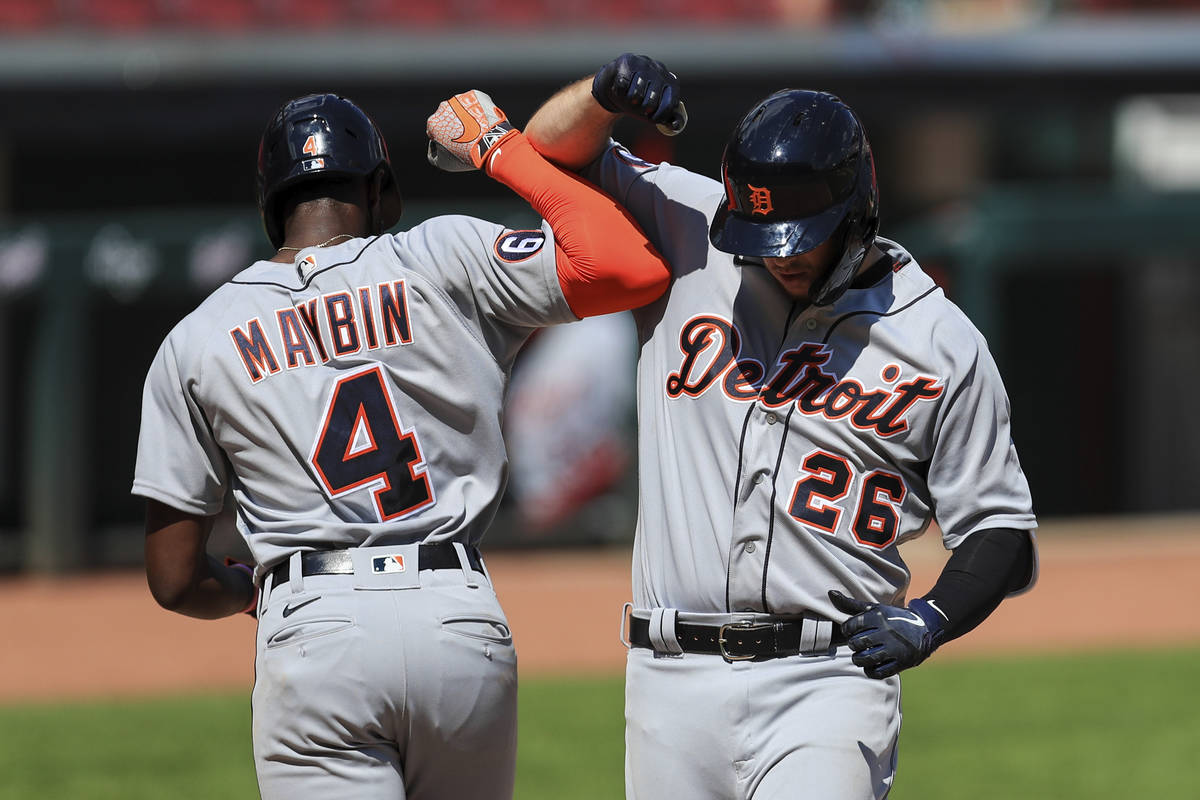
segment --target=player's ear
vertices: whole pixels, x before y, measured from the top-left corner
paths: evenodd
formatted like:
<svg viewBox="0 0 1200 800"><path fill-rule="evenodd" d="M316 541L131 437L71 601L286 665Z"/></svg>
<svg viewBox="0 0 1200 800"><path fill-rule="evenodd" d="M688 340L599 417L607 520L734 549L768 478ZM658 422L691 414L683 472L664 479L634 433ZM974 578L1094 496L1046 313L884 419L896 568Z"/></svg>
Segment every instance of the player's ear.
<svg viewBox="0 0 1200 800"><path fill-rule="evenodd" d="M379 168L367 179L367 194L368 234L375 235L383 232L385 216L383 212L383 189L386 179L385 171Z"/></svg>

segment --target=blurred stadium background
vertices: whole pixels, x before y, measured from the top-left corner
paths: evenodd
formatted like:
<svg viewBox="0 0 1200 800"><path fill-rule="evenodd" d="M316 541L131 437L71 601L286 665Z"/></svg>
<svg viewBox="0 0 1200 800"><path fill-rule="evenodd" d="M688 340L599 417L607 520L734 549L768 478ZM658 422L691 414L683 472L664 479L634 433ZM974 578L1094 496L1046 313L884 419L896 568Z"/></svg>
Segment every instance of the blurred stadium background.
<svg viewBox="0 0 1200 800"><path fill-rule="evenodd" d="M1200 797L1189 763L1200 735L1186 699L1197 678L1196 570L1200 562L1200 430L1200 140L1200 0L63 0L0 1L0 609L10 632L0 658L0 798L255 797L248 714L253 624L245 618L199 623L156 609L141 578L142 506L130 493L144 372L165 332L220 282L270 250L253 206L253 173L258 137L274 109L292 95L337 90L364 105L384 129L407 203L402 228L439 213L466 213L523 228L533 212L483 175L442 175L424 162L424 119L444 97L469 88L486 89L520 126L549 93L627 50L653 54L682 76L692 122L675 140L630 121L618 133L639 154L716 175L724 138L754 99L787 85L837 91L864 117L878 160L884 234L905 244L987 334L1011 393L1017 442L1044 527L1042 584L906 679L900 798ZM628 550L635 514L631 386L618 380L589 383L598 366L633 380L629 320L617 316L539 334L516 369L509 399L513 489L485 543L522 659L518 797L537 799L621 796L621 648L615 641L617 608L628 591ZM906 550L916 589L928 585L945 554L931 535ZM230 552L240 547L227 524L212 547ZM601 632L563 641L582 619Z"/></svg>
<svg viewBox="0 0 1200 800"><path fill-rule="evenodd" d="M619 135L641 155L716 175L724 138L754 99L782 86L813 86L839 93L863 116L875 148L882 196L882 233L906 245L988 335L1012 396L1016 440L1042 517L1187 511L1200 508L1200 421L1192 405L1200 390L1200 3L1097 0L438 0L0 0L0 375L0 571L46 573L141 563L141 502L130 495L144 372L165 332L220 282L269 250L252 201L257 138L273 110L291 95L336 90L363 104L385 131L407 204L402 228L438 213L466 213L517 226L529 224L532 212L485 176L440 174L424 162L424 120L442 98L469 88L486 89L520 126L552 91L625 51L647 52L670 65L683 79L692 124L675 140L629 121ZM634 520L630 390L605 399L578 366L599 340L616 363L632 363L633 345L619 320L614 331L582 343L536 339L514 383L514 490L488 539L490 548L629 540ZM542 371L559 377L554 385L536 383Z"/></svg>

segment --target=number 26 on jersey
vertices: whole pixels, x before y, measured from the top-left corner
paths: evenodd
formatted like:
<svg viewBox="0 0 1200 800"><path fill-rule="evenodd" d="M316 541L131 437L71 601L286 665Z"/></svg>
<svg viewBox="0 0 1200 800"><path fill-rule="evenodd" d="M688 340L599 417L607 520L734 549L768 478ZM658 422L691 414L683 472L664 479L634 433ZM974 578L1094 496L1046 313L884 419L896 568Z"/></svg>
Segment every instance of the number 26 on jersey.
<svg viewBox="0 0 1200 800"><path fill-rule="evenodd" d="M828 534L835 534L845 509L852 506L843 506L855 483L855 472L845 458L818 449L805 457L801 463L802 476L795 484L788 512L799 521ZM862 477L857 497L851 499L856 509L850 527L853 536L861 545L881 549L895 542L899 523L900 505L908 491L901 477L893 472L877 469Z"/></svg>

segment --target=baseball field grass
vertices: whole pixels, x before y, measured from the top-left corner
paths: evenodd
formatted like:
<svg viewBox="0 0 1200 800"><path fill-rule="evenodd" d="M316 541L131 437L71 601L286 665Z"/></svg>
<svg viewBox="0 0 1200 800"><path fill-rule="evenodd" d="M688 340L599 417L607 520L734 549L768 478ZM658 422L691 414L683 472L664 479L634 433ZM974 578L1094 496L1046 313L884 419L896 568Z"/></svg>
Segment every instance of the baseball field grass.
<svg viewBox="0 0 1200 800"><path fill-rule="evenodd" d="M1200 681L1200 646L1177 650L1079 654L1036 658L933 661L905 675L900 764L893 800L1021 798L1200 798L1200 711L1196 688ZM257 797L249 746L249 698L245 693L138 700L0 707L0 800L38 798L138 800L153 798L248 800ZM525 680L522 684L517 798L525 800L622 798L622 679L615 677Z"/></svg>

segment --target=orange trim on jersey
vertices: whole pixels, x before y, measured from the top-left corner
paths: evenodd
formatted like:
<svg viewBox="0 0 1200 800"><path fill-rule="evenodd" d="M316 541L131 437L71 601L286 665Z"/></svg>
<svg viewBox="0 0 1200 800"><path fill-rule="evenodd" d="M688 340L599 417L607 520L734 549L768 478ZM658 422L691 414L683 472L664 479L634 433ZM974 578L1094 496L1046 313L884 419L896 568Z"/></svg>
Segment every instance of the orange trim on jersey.
<svg viewBox="0 0 1200 800"><path fill-rule="evenodd" d="M310 366L315 366L316 360L304 331L304 326L296 309L291 307L276 310L280 334L283 345L285 358L288 369L294 369L299 367L301 358Z"/></svg>
<svg viewBox="0 0 1200 800"><path fill-rule="evenodd" d="M322 296L334 352L339 357L352 354L361 350L361 340L354 314L354 305L349 292L338 292Z"/></svg>
<svg viewBox="0 0 1200 800"><path fill-rule="evenodd" d="M580 177L554 166L539 155L521 133L517 133L506 140L485 166L487 173L524 197L554 230L558 280L567 301L576 316L586 317L639 307L655 300L666 290L670 276L669 267L627 212L606 194Z"/></svg>
<svg viewBox="0 0 1200 800"><path fill-rule="evenodd" d="M329 362L329 357L325 345L320 336L320 331L317 307L318 299L307 300L307 306L302 302L295 306L303 323L311 336L322 363Z"/></svg>
<svg viewBox="0 0 1200 800"><path fill-rule="evenodd" d="M802 523L819 529L828 534L836 534L843 510L838 503L849 494L853 484L854 471L846 458L818 449L808 454L800 463L807 476L796 481L788 508L791 515ZM797 512L797 507L800 503L802 490L807 490L807 496L803 498L803 511ZM839 465L841 470L830 467L829 462ZM820 463L824 459L828 460L825 464Z"/></svg>
<svg viewBox="0 0 1200 800"><path fill-rule="evenodd" d="M343 462L379 449L367 415L365 405L360 403L357 413L351 427L345 451L342 458ZM354 448L360 429L365 433L366 444L356 449Z"/></svg>
<svg viewBox="0 0 1200 800"><path fill-rule="evenodd" d="M411 329L405 282L399 279L390 286L386 283L377 284L380 312L384 333L384 341L387 346L394 346L398 344L408 344L412 342Z"/></svg>
<svg viewBox="0 0 1200 800"><path fill-rule="evenodd" d="M378 336L374 326L374 313L371 303L371 287L359 287L357 290L360 303L360 311L362 322L362 327L366 337L367 350L379 349Z"/></svg>
<svg viewBox="0 0 1200 800"><path fill-rule="evenodd" d="M236 349L253 384L263 379L265 373L274 374L280 371L280 367L258 318L248 320L246 332L236 326L229 331Z"/></svg>
<svg viewBox="0 0 1200 800"><path fill-rule="evenodd" d="M901 475L887 470L877 469L865 476L852 529L856 541L865 546L882 550L895 542L900 527L901 505L907 493L907 487ZM864 534L879 539L875 541L864 538ZM873 508L885 511L887 515L870 510ZM892 479L885 483L878 479Z"/></svg>

